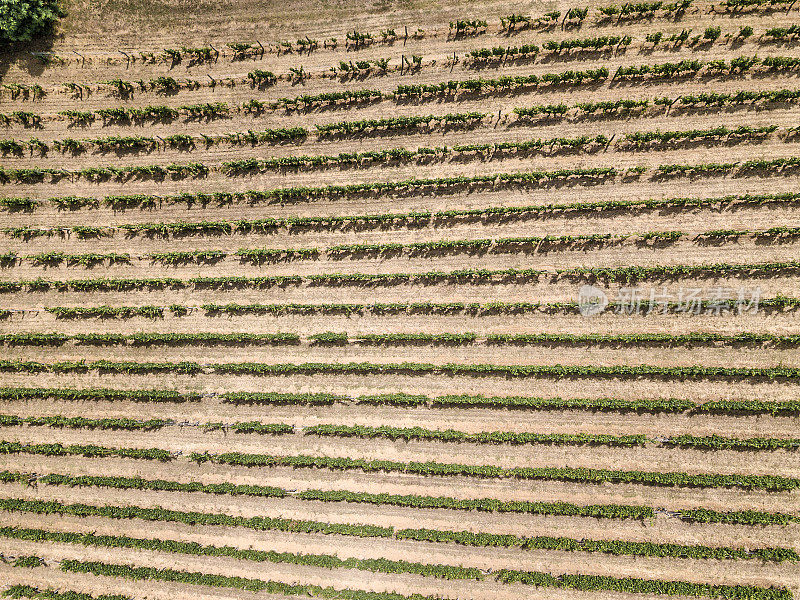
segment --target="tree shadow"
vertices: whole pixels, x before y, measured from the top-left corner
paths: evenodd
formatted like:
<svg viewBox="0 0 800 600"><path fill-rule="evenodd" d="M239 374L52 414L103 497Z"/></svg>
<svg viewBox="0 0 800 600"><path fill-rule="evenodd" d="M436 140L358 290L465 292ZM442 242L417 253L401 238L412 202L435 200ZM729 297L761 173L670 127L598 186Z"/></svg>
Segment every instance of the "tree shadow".
<svg viewBox="0 0 800 600"><path fill-rule="evenodd" d="M33 77L40 76L50 63L53 45L64 36L53 30L38 37L30 42L17 42L0 48L0 83L2 83L9 69L14 65Z"/></svg>

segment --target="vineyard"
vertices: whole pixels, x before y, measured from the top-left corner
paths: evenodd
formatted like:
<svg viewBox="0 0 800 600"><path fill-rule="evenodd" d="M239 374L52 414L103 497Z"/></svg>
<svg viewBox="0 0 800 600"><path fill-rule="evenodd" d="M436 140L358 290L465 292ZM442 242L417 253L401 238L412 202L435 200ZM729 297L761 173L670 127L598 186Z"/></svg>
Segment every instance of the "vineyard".
<svg viewBox="0 0 800 600"><path fill-rule="evenodd" d="M338 600L791 600L800 597L800 7L790 0L658 0L635 3L310 3L40 0L41 19L0 19L0 598L39 600L196 600L287 597Z"/></svg>

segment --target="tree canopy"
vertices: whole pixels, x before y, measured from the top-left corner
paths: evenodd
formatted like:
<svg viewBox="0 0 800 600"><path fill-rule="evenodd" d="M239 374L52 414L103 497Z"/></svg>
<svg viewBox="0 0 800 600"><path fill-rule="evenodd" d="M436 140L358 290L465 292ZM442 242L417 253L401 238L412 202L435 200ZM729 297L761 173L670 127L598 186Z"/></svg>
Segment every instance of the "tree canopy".
<svg viewBox="0 0 800 600"><path fill-rule="evenodd" d="M0 0L0 51L4 45L14 42L27 42L50 30L56 20L64 15L56 0Z"/></svg>

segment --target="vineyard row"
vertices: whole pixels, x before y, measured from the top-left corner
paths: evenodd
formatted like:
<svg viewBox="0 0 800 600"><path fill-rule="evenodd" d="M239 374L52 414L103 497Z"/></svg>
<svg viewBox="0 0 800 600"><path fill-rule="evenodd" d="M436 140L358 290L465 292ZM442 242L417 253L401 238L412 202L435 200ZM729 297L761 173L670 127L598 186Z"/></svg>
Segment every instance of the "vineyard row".
<svg viewBox="0 0 800 600"><path fill-rule="evenodd" d="M709 264L599 267L578 267L553 271L538 269L468 269L446 272L439 271L408 273L331 273L311 275L294 275L250 277L238 276L203 277L199 276L183 279L169 277L153 278L107 278L56 280L40 278L33 280L0 281L0 293L59 291L94 292L169 289L258 289L294 286L354 286L373 287L415 284L430 285L446 283L485 285L496 283L518 284L542 281L583 280L623 283L651 280L659 281L680 279L684 277L701 278L715 278L745 276L765 278L796 275L800 270L800 260L775 262L738 264L722 263Z"/></svg>
<svg viewBox="0 0 800 600"><path fill-rule="evenodd" d="M698 403L687 399L667 398L625 400L614 398L546 398L513 396L497 397L454 395L432 397L399 393L352 397L323 393L249 392L227 392L220 394L207 394L208 398L221 398L223 402L233 404L323 406L346 403L375 406L406 407L425 407L434 409L475 408L517 410L580 410L606 412L672 413L737 415L744 414L758 414L776 416L794 416L800 414L800 401L721 400ZM1 387L0 400L7 401L46 399L73 401L112 401L180 403L201 401L203 396L197 393L183 393L172 390L149 389L145 390L126 390L102 388L33 388Z"/></svg>
<svg viewBox="0 0 800 600"><path fill-rule="evenodd" d="M642 434L630 435L578 434L545 434L526 432L521 433L497 431L470 433L454 430L431 430L420 427L406 428L387 426L375 427L327 424L297 428L285 423L263 423L259 421L221 423L177 422L171 419L151 419L146 421L127 418L114 418L94 419L82 417L47 416L25 417L0 414L0 427L17 427L25 425L33 427L138 431L152 431L172 426L197 427L205 431L224 431L239 434L282 435L298 433L308 436L373 439L380 438L395 441L434 441L456 443L526 445L531 444L560 445L598 445L628 448L648 445L703 450L732 450L743 451L787 449L796 451L800 446L800 439L768 438L729 438L716 435L699 437L690 435L683 435L665 438L652 438ZM13 453L15 446L10 446L7 453ZM0 442L0 454L6 449ZM34 445L33 450L39 449L39 445ZM69 447L64 452L71 453Z"/></svg>
<svg viewBox="0 0 800 600"><path fill-rule="evenodd" d="M773 125L756 127L743 125L733 129L723 126L706 129L667 131L647 131L627 133L617 141L604 135L544 139L540 138L509 142L474 144L458 144L450 146L407 148L403 147L332 155L297 155L259 159L255 158L227 161L219 165L207 165L209 171L219 171L229 176L255 172L323 169L335 167L368 167L380 164L428 164L441 161L474 159L483 161L539 154L547 156L578 152L595 153L612 148L616 151L632 151L668 149L701 142L707 145L749 142L762 142L774 134L785 143L797 141L798 128ZM96 153L114 152L118 154L134 151L138 154L165 149L195 150L200 143L206 148L224 142L236 145L254 145L279 141L307 139L308 131L291 129L291 135L270 130L225 134L218 136L176 134L162 138L135 135L80 139L68 138L47 143L37 140L0 139L0 154L22 157L26 150L44 158L52 149L75 156L93 148ZM445 128L476 128L485 116L480 112L464 115L447 115L440 117L399 117L369 121L339 123L318 127L318 138L328 137L334 133L347 136L371 134L384 136L388 131L413 131L421 126L429 127L432 121L443 123ZM466 120L454 123L453 118L461 116Z"/></svg>
<svg viewBox="0 0 800 600"><path fill-rule="evenodd" d="M167 306L135 306L47 307L43 309L60 319L126 319L140 317L160 320L168 310L173 317L183 317L201 310L206 317L253 315L361 315L368 314L385 316L392 315L452 315L461 314L470 316L540 314L579 314L579 306L576 301L555 303L507 302L471 303L456 302L442 303L423 302L405 303L339 304L311 304L288 303L282 304L205 304L201 306L174 304ZM690 315L703 313L756 312L745 300L734 299L704 300L697 302L695 310L685 310L685 305L675 302L659 302L643 299L639 305L639 313L644 315L683 312ZM764 312L778 311L783 312L800 309L800 300L779 295L771 298L759 298L758 309ZM618 314L628 314L632 311L629 303L611 300L607 307L608 311ZM9 319L15 314L38 313L39 309L0 309L0 319Z"/></svg>
<svg viewBox="0 0 800 600"><path fill-rule="evenodd" d="M43 128L42 122L68 120L71 126L86 126L100 120L103 126L154 123L170 123L182 117L187 121L225 119L237 114L259 115L265 112L281 109L304 111L352 105L359 106L385 100L395 100L394 94L372 89L326 92L312 95L306 94L292 98L281 98L273 103L251 99L240 107L221 102L178 106L152 105L141 108L122 106L91 111L67 110L54 114L43 114L20 110L6 114L0 113L0 122L8 126L15 122L27 128ZM733 92L705 92L647 99L585 102L573 104L543 104L514 108L508 116L519 120L542 119L562 119L579 120L596 118L627 118L641 116L650 109L662 114L667 111L713 109L725 106L758 106L760 110L770 110L781 104L794 103L800 100L800 90L783 88L775 90L740 90ZM303 135L291 135L292 132L308 131L302 128L275 130L275 141L290 139L301 140ZM205 144L215 137L200 135ZM224 137L239 144L240 138Z"/></svg>
<svg viewBox="0 0 800 600"><path fill-rule="evenodd" d="M343 244L321 249L316 247L296 248L241 248L234 252L216 249L154 252L138 255L117 252L99 253L94 252L73 254L59 251L52 251L21 257L14 249L0 254L0 267L8 268L28 262L33 266L54 267L64 265L68 267L80 266L89 269L99 265L114 265L145 261L173 266L192 264L214 264L232 257L242 263L257 265L272 263L322 259L336 260L402 256L425 257L455 254L481 255L486 254L545 253L577 249L586 250L617 246L627 243L640 247L662 247L686 238L697 244L738 242L742 237L775 244L792 242L800 236L800 227L781 226L763 230L739 229L720 229L691 234L676 230L623 234L596 233L592 234L531 236L526 237L469 239L446 239L409 243L367 243Z"/></svg>
<svg viewBox="0 0 800 600"><path fill-rule="evenodd" d="M105 64L125 63L129 65L140 61L144 64L169 63L170 69L186 59L189 67L228 58L233 62L249 59L264 58L265 54L310 54L324 49L334 51L339 47L339 38L333 37L320 41L306 35L295 40L282 40L268 43L266 47L260 42L229 42L218 49L212 46L168 48L157 51L119 52L125 56L125 61L115 56L105 56ZM594 21L590 26L624 25L641 21L665 20L672 23L681 19L692 6L692 0L680 0L672 3L657 1L601 6L593 13ZM552 11L537 16L514 13L498 17L499 25L496 35L509 36L525 30L552 31L560 24L562 29L581 29L589 14L589 7L581 8L575 7L564 12ZM343 44L346 51L353 51L381 44L390 46L400 40L407 42L409 38L416 40L441 36L438 30L411 29L405 26L404 34L397 34L395 27L375 32L353 30L344 33ZM755 12L769 14L779 10L788 12L794 4L789 0L728 0L711 6L710 13L736 15ZM450 23L444 34L447 41L489 34L489 24L487 20L459 18ZM78 59L49 53L38 53L43 64L64 66L74 62L83 66L93 63L93 58L80 55ZM773 40L791 39L797 32L791 28L770 28L765 35ZM719 38L719 28L709 27L703 35L692 39L692 45L706 44ZM742 27L737 35L725 34L724 41L741 41L753 35L753 27ZM684 29L678 38L665 40L679 43L689 38ZM647 43L658 44L663 38L652 39L656 34L647 35Z"/></svg>
<svg viewBox="0 0 800 600"><path fill-rule="evenodd" d="M441 600L430 596L407 596L394 592L368 592L359 590L327 588L311 585L289 584L278 582L164 569L72 560L65 560L60 563L62 571L86 573L139 580L157 580L242 589L294 596L307 596L325 598L329 600L422 600ZM792 593L785 588L702 584L679 581L648 580L631 578L621 579L613 577L569 574L555 576L549 573L501 570L497 572L497 580L502 583L521 583L538 587L586 590L611 590L638 593L701 596L715 598L759 600L792 600Z"/></svg>
<svg viewBox="0 0 800 600"><path fill-rule="evenodd" d="M331 345L335 346L351 344L372 345L473 345L481 342L490 345L533 345L556 346L567 345L656 346L753 346L800 347L800 334L785 335L745 332L730 335L726 334L697 332L673 335L664 333L616 334L490 334L481 338L474 333L406 333L349 335L345 333L326 332L301 338L299 334L283 333L268 334L226 333L155 333L115 334L93 333L69 335L56 333L32 333L0 334L0 345L13 346L62 346L71 342L77 345L110 346L219 345L252 345L256 346L297 345L304 341L312 345Z"/></svg>
<svg viewBox="0 0 800 600"><path fill-rule="evenodd" d="M343 560L333 555L326 554L296 553L242 549L229 546L222 547L172 540L89 534L73 532L54 532L41 529L2 527L0 531L0 537L38 542L56 542L103 548L132 548L163 552L196 556L222 556L241 560L313 566L329 569L355 569L372 572L385 573L411 573L428 577L434 577L446 579L466 579L481 580L486 577L480 569L441 565L434 565L400 560L351 558Z"/></svg>
<svg viewBox="0 0 800 600"><path fill-rule="evenodd" d="M294 468L325 468L335 470L356 470L364 472L396 472L429 476L457 476L483 478L506 478L524 480L541 480L584 483L632 483L649 486L758 489L773 492L794 490L800 487L800 479L769 475L755 475L691 474L676 472L652 472L560 467L530 468L526 467L504 468L500 467L438 463L429 461L424 463L411 462L407 463L379 460L371 461L359 459L306 456L279 456L233 453L212 455L208 453L192 453L190 459L200 464L206 462L223 465L237 465L249 467L271 467L286 466Z"/></svg>
<svg viewBox="0 0 800 600"><path fill-rule="evenodd" d="M376 182L343 186L345 193L370 194L416 189L429 186L445 189L479 186L501 187L506 186L540 186L574 177L586 184L595 184L618 177L617 169L608 167L584 169L561 169L553 171L535 171L519 173L505 173L477 176L459 176L447 178L419 179L390 182ZM219 170L219 166L192 162L180 164L174 163L166 165L140 165L119 167L111 166L89 167L76 170L45 168L10 168L0 167L0 184L17 183L31 184L46 182L56 183L64 179L72 181L82 178L92 182L101 182L110 180L129 181L133 178L160 181L167 179L178 180L189 178L204 178L213 170ZM314 188L294 188L286 190L275 190L271 200L303 202L322 197L333 197L339 195L333 188L342 186L327 186L322 194L314 193ZM648 170L644 167L635 167L624 172L629 177L637 177ZM228 171L227 176L234 177L241 174ZM698 165L695 169L702 169L704 165ZM774 170L781 166L776 163Z"/></svg>
<svg viewBox="0 0 800 600"><path fill-rule="evenodd" d="M800 193L750 194L703 198L657 198L641 200L615 200L457 210L336 216L269 218L252 220L125 224L115 227L79 226L71 227L6 227L1 230L14 238L28 239L33 237L76 234L79 238L110 237L119 229L129 236L140 234L151 236L248 233L252 232L271 233L277 230L326 229L335 230L348 227L415 227L445 224L455 221L486 223L497 221L504 222L534 218L538 219L549 214L574 213L590 213L598 215L626 210L641 210L719 208L778 205L792 207L800 202ZM213 204L220 207L239 204L253 205L282 196L286 189L276 190L205 194L201 193L182 193L174 196L134 195L105 196L102 204L116 212L131 209L150 210L182 204L189 210L196 205L205 208ZM32 212L46 203L55 205L58 210L100 209L101 201L95 198L69 196L38 200L15 197L0 197L0 207L12 212ZM336 196L351 192L357 195L360 190L342 186L335 188L307 188L314 197L324 197L329 189Z"/></svg>
<svg viewBox="0 0 800 600"><path fill-rule="evenodd" d="M772 159L758 159L732 163L662 164L652 168L640 166L620 170L613 167L600 167L535 171L440 178L374 182L344 186L327 186L323 188L298 188L278 189L264 192L261 199L279 203L309 202L323 198L333 199L348 195L384 195L388 193L407 193L411 190L428 189L451 193L460 189L522 189L548 187L568 180L585 185L596 185L619 179L622 184L639 180L646 172L650 180L661 180L667 178L729 175L734 177L786 175L800 169L800 157L789 156ZM32 184L46 182L56 183L64 179L71 181L82 178L95 183L112 180L123 182L148 179L156 181L204 178L212 172L220 171L227 177L243 176L250 170L228 169L224 165L208 165L196 162L179 164L151 165L86 167L78 170L43 168L0 168L0 184ZM248 159L247 164L257 168L260 161L256 159ZM561 140L570 145L576 140ZM399 154L410 152L400 149Z"/></svg>
<svg viewBox="0 0 800 600"><path fill-rule="evenodd" d="M728 547L714 547L699 545L661 544L650 542L634 542L614 540L580 540L542 536L533 537L422 529L399 529L366 525L340 524L267 517L241 517L218 513L185 512L156 508L146 509L133 505L123 507L109 506L101 507L82 504L65 504L55 501L29 501L11 498L0 500L0 508L13 512L30 512L42 514L64 514L107 517L115 519L126 518L179 522L194 525L220 525L230 527L244 527L259 530L274 530L307 533L319 533L361 537L372 537L440 543L453 543L466 546L519 548L525 550L550 550L677 558L691 558L701 560L758 560L774 562L796 561L800 558L793 549L774 547L743 549Z"/></svg>
<svg viewBox="0 0 800 600"><path fill-rule="evenodd" d="M190 481L147 480L140 477L74 476L59 474L38 475L29 473L1 471L0 482L75 487L96 487L127 490L143 490L191 492L220 495L284 498L288 497L305 501L357 503L420 509L438 509L506 513L585 517L601 519L654 519L657 512L692 523L719 523L743 525L785 525L800 520L800 516L777 512L766 512L749 510L721 512L705 508L670 511L666 509L643 506L621 505L578 505L566 502L507 501L492 498L462 499L418 495L414 494L398 495L383 493L376 494L343 490L326 491L317 489L290 491L272 486L223 484L207 484Z"/></svg>
<svg viewBox="0 0 800 600"><path fill-rule="evenodd" d="M722 59L711 60L685 59L681 61L619 67L611 77L608 67L524 75L447 81L436 84L400 84L393 93L394 100L417 99L425 100L433 98L453 96L460 93L477 94L516 91L533 88L565 86L595 86L608 80L612 81L665 81L699 77L705 78L739 76L745 74L780 73L793 72L800 68L800 59L786 56L771 56L763 57L742 55L729 61ZM181 80L163 75L146 80L131 81L119 79L97 82L67 82L44 89L41 85L5 84L0 88L7 92L12 100L36 100L51 94L63 93L76 100L82 100L92 94L105 92L106 96L129 99L137 93L154 93L158 95L173 95L183 91L245 85L255 89L270 87L281 81L297 84L312 78L319 78L344 81L355 78L382 77L391 72L415 74L425 67L433 67L436 61L423 62L423 55L403 55L398 65L390 65L390 58L362 61L352 64L341 60L336 66L314 73L305 70L303 66L291 67L285 75L257 69L242 76L237 75L218 79L208 76L208 81L188 78ZM721 31L711 27L706 30L712 35ZM685 38L676 42L686 41L689 33L684 29ZM586 40L575 40L579 45ZM704 45L694 44L703 50ZM460 61L457 57L450 64Z"/></svg>
<svg viewBox="0 0 800 600"><path fill-rule="evenodd" d="M348 471L403 473L427 476L458 476L480 478L504 478L524 480L539 480L584 483L632 483L649 486L714 488L735 488L773 492L791 491L800 487L800 479L771 475L709 474L692 474L677 472L651 472L562 467L525 467L505 468L494 466L453 464L430 462L400 462L300 455L286 456L241 453L235 452L219 454L193 452L188 458L193 462L252 467L283 467ZM176 460L176 455L163 449L113 448L94 445L24 444L17 442L2 442L2 454L24 454L51 456L81 456L93 458L114 457L164 461Z"/></svg>
<svg viewBox="0 0 800 600"><path fill-rule="evenodd" d="M20 584L16 584L9 587L3 591L2 597L15 599L26 598L33 600L133 600L132 598L122 595L103 594L96 596L89 594L76 592L72 590L60 591L51 588L41 589L32 586Z"/></svg>
<svg viewBox="0 0 800 600"><path fill-rule="evenodd" d="M795 383L800 377L800 368L780 366L772 367L731 367L685 366L665 367L650 365L625 365L603 366L579 365L517 365L449 363L441 364L403 362L399 363L254 363L250 362L202 364L190 361L174 362L144 362L99 360L88 362L84 360L47 363L34 361L0 360L0 372L36 374L43 373L84 373L95 371L104 374L138 375L164 373L189 375L210 374L263 376L285 376L302 374L379 375L397 374L422 376L433 375L478 377L569 379L582 379L587 378L624 380L637 379L690 381L710 381L777 380Z"/></svg>

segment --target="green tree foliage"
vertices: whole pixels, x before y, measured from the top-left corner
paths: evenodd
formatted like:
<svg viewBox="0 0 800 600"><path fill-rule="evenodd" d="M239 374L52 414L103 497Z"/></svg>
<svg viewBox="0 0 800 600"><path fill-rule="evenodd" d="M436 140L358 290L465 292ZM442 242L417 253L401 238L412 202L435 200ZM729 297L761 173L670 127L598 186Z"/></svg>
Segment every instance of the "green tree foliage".
<svg viewBox="0 0 800 600"><path fill-rule="evenodd" d="M35 37L47 32L52 29L53 23L65 14L55 0L0 0L0 44L11 42L29 42Z"/></svg>

